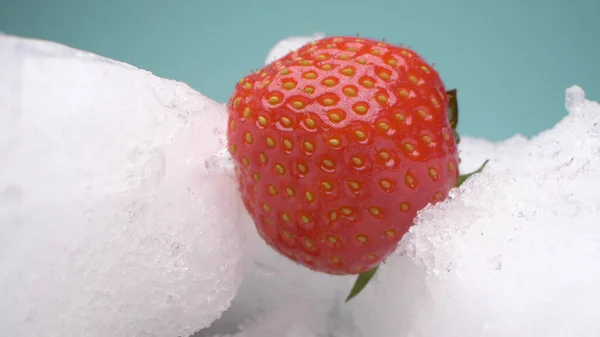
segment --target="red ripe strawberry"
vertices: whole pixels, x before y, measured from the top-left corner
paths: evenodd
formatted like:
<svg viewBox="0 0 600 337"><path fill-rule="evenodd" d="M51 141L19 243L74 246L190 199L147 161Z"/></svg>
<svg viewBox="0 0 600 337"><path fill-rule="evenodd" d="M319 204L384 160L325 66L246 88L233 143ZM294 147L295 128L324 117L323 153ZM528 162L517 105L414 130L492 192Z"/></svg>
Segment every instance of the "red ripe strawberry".
<svg viewBox="0 0 600 337"><path fill-rule="evenodd" d="M438 73L412 50L368 39L351 37L330 37L308 44L241 80L228 103L229 114L228 137L230 152L234 160L242 198L262 238L277 251L293 260L314 270L332 274L357 274L374 268L395 250L399 241L412 224L417 212L428 204L443 200L458 180L457 146L449 120L448 96Z"/></svg>

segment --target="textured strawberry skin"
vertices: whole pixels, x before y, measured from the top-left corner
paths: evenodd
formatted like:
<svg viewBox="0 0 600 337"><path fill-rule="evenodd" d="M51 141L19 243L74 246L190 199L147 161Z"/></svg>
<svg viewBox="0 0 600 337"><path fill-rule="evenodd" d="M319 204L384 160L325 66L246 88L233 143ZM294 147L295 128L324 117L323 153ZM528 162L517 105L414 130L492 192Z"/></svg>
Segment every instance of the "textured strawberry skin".
<svg viewBox="0 0 600 337"><path fill-rule="evenodd" d="M428 204L444 200L458 178L457 149L448 120L448 101L443 83L437 72L412 50L363 38L347 37L330 37L307 45L241 80L237 85L228 105L229 114L228 135L229 148L235 164L241 195L261 237L278 252L311 269L332 274L357 274L375 267L394 251L399 241L412 224L418 211Z"/></svg>

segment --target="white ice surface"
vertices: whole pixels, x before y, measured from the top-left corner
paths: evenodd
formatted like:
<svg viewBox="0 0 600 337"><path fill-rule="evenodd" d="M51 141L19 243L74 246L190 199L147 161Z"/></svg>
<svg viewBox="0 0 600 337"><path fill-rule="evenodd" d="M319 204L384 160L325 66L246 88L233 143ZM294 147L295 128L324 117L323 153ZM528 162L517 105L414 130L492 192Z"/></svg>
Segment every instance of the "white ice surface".
<svg viewBox="0 0 600 337"><path fill-rule="evenodd" d="M240 284L242 275L242 242L238 225L242 207L234 183L229 177L206 170L205 161L224 146L222 137L215 135L225 126L225 108L181 83L160 78L131 66L57 44L2 35L0 39L0 296L0 336L13 337L59 336L164 337L187 336L208 325L228 307Z"/></svg>
<svg viewBox="0 0 600 337"><path fill-rule="evenodd" d="M567 116L553 128L530 139L517 135L500 143L463 136L460 146L462 161L460 168L463 173L474 170L486 159L491 159L484 173L473 176L446 201L421 212L410 233L405 236L396 254L390 257L364 291L349 303L342 303L354 278L323 275L307 271L280 257L254 236L247 254L254 257L254 268L248 268L240 291L229 310L208 329L201 331L197 336L275 337L526 337L600 336L600 264L600 113L600 104L586 100L582 88L572 87L567 90L566 100ZM279 50L275 57L283 56L289 50ZM245 220L247 229L253 226Z"/></svg>

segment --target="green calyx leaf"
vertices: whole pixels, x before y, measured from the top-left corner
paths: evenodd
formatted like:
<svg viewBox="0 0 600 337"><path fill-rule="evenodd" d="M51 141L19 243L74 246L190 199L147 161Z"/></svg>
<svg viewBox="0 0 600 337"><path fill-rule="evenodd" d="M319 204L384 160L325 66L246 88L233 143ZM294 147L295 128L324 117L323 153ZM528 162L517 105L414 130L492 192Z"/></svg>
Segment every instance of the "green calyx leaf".
<svg viewBox="0 0 600 337"><path fill-rule="evenodd" d="M456 186L457 187L461 186L465 181L473 175L477 173L481 173L489 161L490 160L485 160L483 164L476 170L470 173L464 174L465 175L460 175L457 181Z"/></svg>
<svg viewBox="0 0 600 337"><path fill-rule="evenodd" d="M459 120L459 112L457 94L457 89L451 89L446 92L448 99L448 106L449 112L448 117L448 121L450 125L452 133L455 139L456 144L458 145L460 141L460 136L457 131L458 122ZM482 172L489 161L490 160L486 160L476 171L466 174L460 175L457 181L456 187L458 187L474 174Z"/></svg>
<svg viewBox="0 0 600 337"><path fill-rule="evenodd" d="M457 145L460 141L460 136L457 131L457 129L459 118L459 114L457 94L457 89L451 89L446 92L448 98L449 118L448 116L450 127L451 127L451 131L455 139Z"/></svg>
<svg viewBox="0 0 600 337"><path fill-rule="evenodd" d="M358 295L365 287L375 274L378 268L379 267L376 267L368 271L361 273L357 278L350 292L350 293L346 299L345 302L347 302Z"/></svg>

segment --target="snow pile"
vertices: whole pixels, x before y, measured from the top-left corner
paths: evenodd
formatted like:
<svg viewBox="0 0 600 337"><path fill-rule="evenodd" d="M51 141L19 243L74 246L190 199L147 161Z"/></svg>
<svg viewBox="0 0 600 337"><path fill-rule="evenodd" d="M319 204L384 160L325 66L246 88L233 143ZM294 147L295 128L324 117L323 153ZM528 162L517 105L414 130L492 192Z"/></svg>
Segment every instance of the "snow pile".
<svg viewBox="0 0 600 337"><path fill-rule="evenodd" d="M379 337L396 336L600 336L600 321L596 318L600 307L600 268L597 262L600 258L600 104L584 100L582 88L573 87L567 90L567 107L570 114L553 128L529 140L519 137L497 144L466 138L461 145L463 157L472 152L479 161L487 155L491 160L484 173L475 176L454 193L452 199L422 212L411 232L403 240L400 251L406 253L407 257L393 259L378 277L378 286L369 288L353 305L355 324Z"/></svg>
<svg viewBox="0 0 600 337"><path fill-rule="evenodd" d="M196 336L275 337L428 337L451 336L471 337L540 336L600 336L600 322L596 317L600 307L600 268L597 263L600 257L600 104L586 100L582 88L574 87L567 90L567 116L553 128L531 139L518 136L496 143L464 136L461 141L461 171L473 171L486 159L491 159L484 173L475 175L460 188L454 190L449 200L421 212L416 224L403 240L396 255L391 256L364 291L349 303L343 303L354 278L322 275L306 271L272 252L256 236L249 254L255 256L254 269L247 273L239 293L229 310L208 329L202 331ZM282 57L288 50L279 50L275 57Z"/></svg>
<svg viewBox="0 0 600 337"><path fill-rule="evenodd" d="M242 209L233 180L224 175L211 173L205 167L205 160L225 145L215 133L225 126L225 108L180 83L161 79L131 66L52 43L0 35L0 205L0 335L13 337L56 336L153 336L168 337L187 336L211 323L230 305L242 279L242 241L237 226Z"/></svg>

